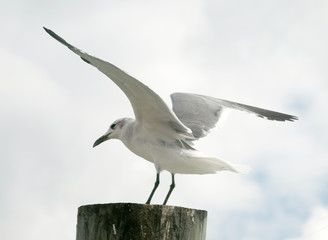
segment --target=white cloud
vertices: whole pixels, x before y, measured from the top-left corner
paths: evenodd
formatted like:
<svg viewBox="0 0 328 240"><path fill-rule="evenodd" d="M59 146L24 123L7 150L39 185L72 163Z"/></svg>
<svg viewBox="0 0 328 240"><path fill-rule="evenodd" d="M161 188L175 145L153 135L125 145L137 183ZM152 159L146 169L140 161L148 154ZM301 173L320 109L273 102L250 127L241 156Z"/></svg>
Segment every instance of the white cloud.
<svg viewBox="0 0 328 240"><path fill-rule="evenodd" d="M251 165L253 169L248 176L224 173L207 176L177 176L177 185L169 204L209 210L208 239L286 239L297 235L302 224L313 207L324 202L323 194L327 180L327 110L327 71L326 66L327 4L320 1L305 2L221 1L168 1L160 3L150 1L73 2L46 3L36 1L29 5L21 4L18 11L2 14L1 28L4 33L0 40L1 69L0 73L1 139L1 184L0 211L1 231L6 239L49 239L49 231L52 239L74 238L77 206L88 203L111 202L145 202L155 179L154 167L131 153L117 140L92 149L92 142L102 134L115 118L133 115L128 101L118 88L103 75L86 64L43 32L42 25L49 27L82 49L114 63L148 85L168 102L171 91L197 92L298 115L301 121L293 123L274 123L233 111L223 127L199 143L199 149L233 162ZM154 203L161 203L170 185L170 174L162 173L160 186L154 198ZM324 208L314 208L313 219L325 212ZM21 231L12 231L17 225L22 226ZM305 228L303 236L311 232Z"/></svg>
<svg viewBox="0 0 328 240"><path fill-rule="evenodd" d="M291 240L326 240L328 237L328 210L326 207L318 206L312 209L311 215L302 228L302 234L300 238L288 239Z"/></svg>

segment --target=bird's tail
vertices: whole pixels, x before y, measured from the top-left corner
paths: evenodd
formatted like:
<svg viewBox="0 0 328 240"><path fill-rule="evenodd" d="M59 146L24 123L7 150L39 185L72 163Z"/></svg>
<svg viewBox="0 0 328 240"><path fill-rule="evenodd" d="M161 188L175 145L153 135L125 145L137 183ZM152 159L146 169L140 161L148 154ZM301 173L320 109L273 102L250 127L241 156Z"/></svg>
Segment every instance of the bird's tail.
<svg viewBox="0 0 328 240"><path fill-rule="evenodd" d="M227 161L214 157L205 157L201 159L204 163L202 164L209 166L207 167L211 167L215 172L220 171L225 171L225 170L234 172L239 173L247 174L250 170L250 167L246 165L238 164L233 164Z"/></svg>
<svg viewBox="0 0 328 240"><path fill-rule="evenodd" d="M177 172L188 174L206 174L215 173L219 171L226 171L224 170L240 173L246 174L250 171L250 167L246 165L237 164L233 164L227 161L220 159L216 157L211 157L199 152L191 151L189 153L185 152L184 160L185 161L181 162L181 170ZM176 162L175 169L179 169L178 165L180 164Z"/></svg>

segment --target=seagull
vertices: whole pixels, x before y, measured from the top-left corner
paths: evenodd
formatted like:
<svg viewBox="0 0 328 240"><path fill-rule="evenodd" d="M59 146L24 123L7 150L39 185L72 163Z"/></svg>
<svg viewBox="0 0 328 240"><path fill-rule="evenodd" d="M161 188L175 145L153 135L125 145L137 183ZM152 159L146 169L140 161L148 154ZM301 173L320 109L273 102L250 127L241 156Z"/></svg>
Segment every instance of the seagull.
<svg viewBox="0 0 328 240"><path fill-rule="evenodd" d="M152 198L160 182L160 175L161 171L165 170L171 173L172 181L168 192L163 203L166 204L175 186L174 174L213 174L223 170L239 173L247 173L250 169L247 165L234 164L216 157L207 155L195 149L193 143L195 141L206 136L222 117L223 112L227 109L234 109L244 111L269 120L284 121L293 121L299 119L295 116L216 98L197 94L185 93L175 93L171 94L172 106L172 111L168 106L154 91L144 84L112 64L96 57L92 56L70 44L51 30L44 27L44 30L55 39L67 47L76 54L85 62L95 67L109 78L125 93L131 104L135 115L135 119L129 118L122 118L117 120L112 123L106 133L95 141L93 147L94 147L110 139L120 139L128 149L137 155L154 164L156 171L156 178L154 186L145 204L150 204Z"/></svg>

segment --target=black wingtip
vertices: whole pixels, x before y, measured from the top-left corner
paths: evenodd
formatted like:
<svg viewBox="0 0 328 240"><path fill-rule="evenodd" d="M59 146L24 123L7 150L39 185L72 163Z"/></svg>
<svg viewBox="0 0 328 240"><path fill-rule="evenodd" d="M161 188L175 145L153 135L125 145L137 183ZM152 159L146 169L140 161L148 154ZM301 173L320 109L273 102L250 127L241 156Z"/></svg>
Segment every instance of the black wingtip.
<svg viewBox="0 0 328 240"><path fill-rule="evenodd" d="M281 112L281 118L280 120L278 119L274 119L272 120L284 121L289 121L293 122L299 120L297 116L290 115L286 114L282 114Z"/></svg>
<svg viewBox="0 0 328 240"><path fill-rule="evenodd" d="M49 29L45 27L42 28L48 33L48 34L61 43L66 46L75 53L79 55L83 61L89 64L91 64L89 60L82 56L87 56L89 55L85 54L80 50L67 42L62 38L56 34L56 33Z"/></svg>
<svg viewBox="0 0 328 240"><path fill-rule="evenodd" d="M45 27L43 27L43 28L48 34L52 36L55 35L56 35L53 31Z"/></svg>
<svg viewBox="0 0 328 240"><path fill-rule="evenodd" d="M53 32L49 29L45 27L42 28L50 35L53 36L54 32Z"/></svg>
<svg viewBox="0 0 328 240"><path fill-rule="evenodd" d="M70 46L64 39L59 36L54 32L51 30L45 27L43 27L46 32L51 36L63 44L67 46Z"/></svg>
<svg viewBox="0 0 328 240"><path fill-rule="evenodd" d="M283 122L288 121L293 122L299 120L298 117L295 116L282 113L276 112L271 111L271 114L269 115L257 115L260 117L267 118L265 119L276 121L281 121Z"/></svg>
<svg viewBox="0 0 328 240"><path fill-rule="evenodd" d="M300 119L296 116L291 116L290 119L287 120L294 122L292 121L296 121Z"/></svg>

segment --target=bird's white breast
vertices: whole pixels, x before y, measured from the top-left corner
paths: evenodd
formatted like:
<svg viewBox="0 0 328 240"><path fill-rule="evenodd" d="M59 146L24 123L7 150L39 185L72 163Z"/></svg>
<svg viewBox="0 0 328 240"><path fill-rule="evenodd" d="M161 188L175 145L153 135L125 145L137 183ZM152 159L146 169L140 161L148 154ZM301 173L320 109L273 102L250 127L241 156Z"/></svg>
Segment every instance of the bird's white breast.
<svg viewBox="0 0 328 240"><path fill-rule="evenodd" d="M127 148L134 153L139 156L151 162L155 163L156 168L159 167L160 163L166 159L171 158L176 158L171 155L178 155L181 150L175 143L176 140L172 139L163 139L148 132L143 129L138 128L135 122L131 122L122 129L122 133L120 138Z"/></svg>

